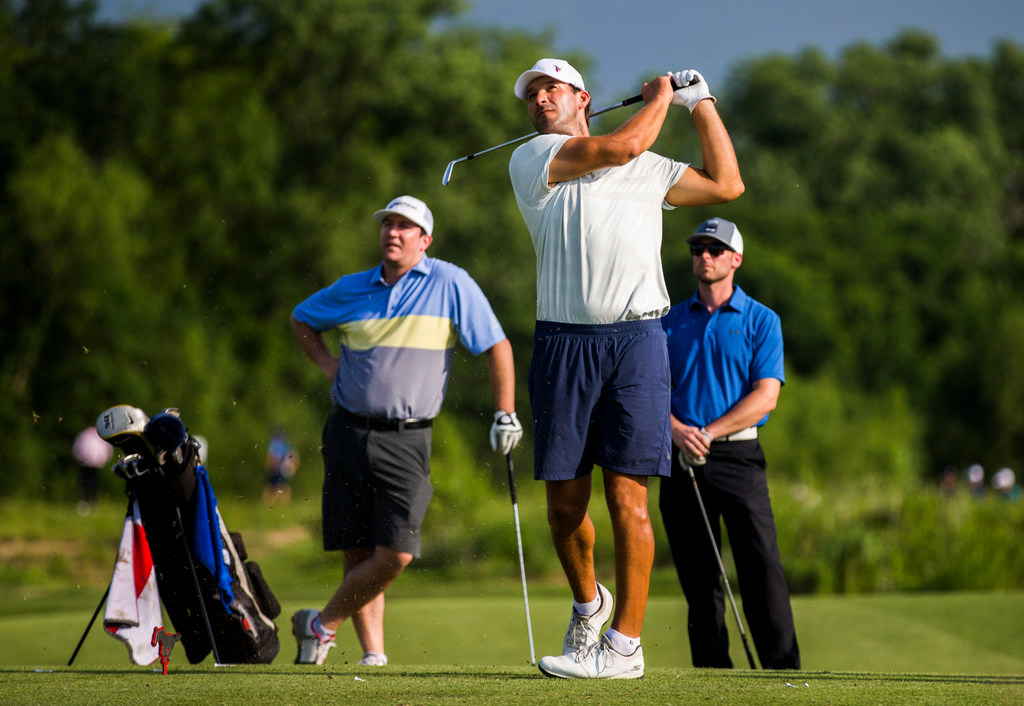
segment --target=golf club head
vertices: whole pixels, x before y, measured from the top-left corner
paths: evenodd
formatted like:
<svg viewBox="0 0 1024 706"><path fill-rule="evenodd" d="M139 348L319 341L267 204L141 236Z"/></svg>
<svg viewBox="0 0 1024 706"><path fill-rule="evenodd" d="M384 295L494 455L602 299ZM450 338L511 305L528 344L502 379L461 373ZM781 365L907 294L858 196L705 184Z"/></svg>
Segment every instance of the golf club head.
<svg viewBox="0 0 1024 706"><path fill-rule="evenodd" d="M452 160L447 166L443 176L442 183L443 187L447 185L450 179L453 168L457 160Z"/></svg>

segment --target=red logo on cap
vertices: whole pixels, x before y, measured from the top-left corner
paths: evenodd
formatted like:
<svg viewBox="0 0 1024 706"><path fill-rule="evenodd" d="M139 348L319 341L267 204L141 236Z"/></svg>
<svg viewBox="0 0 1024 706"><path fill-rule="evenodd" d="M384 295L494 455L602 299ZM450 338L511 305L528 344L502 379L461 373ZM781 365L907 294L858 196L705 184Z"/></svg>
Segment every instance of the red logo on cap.
<svg viewBox="0 0 1024 706"><path fill-rule="evenodd" d="M556 65L554 68L556 72L563 70L561 69L563 68L559 67Z"/></svg>

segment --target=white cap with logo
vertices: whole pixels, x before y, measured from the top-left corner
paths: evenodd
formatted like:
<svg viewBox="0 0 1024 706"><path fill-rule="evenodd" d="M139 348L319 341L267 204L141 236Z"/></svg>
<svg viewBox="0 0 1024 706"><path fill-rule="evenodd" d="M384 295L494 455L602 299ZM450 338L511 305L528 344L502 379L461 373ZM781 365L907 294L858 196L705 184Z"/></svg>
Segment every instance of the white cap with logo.
<svg viewBox="0 0 1024 706"><path fill-rule="evenodd" d="M404 195L395 198L383 209L377 211L372 215L378 223L382 223L385 217L392 214L401 216L421 227L427 235L432 233L434 223L432 214L429 208L423 201L408 195Z"/></svg>
<svg viewBox="0 0 1024 706"><path fill-rule="evenodd" d="M583 79L580 73L566 61L558 59L545 58L536 62L532 68L519 76L514 87L514 94L519 98L525 100L527 88L532 80L542 76L546 76L568 84L580 90L586 90Z"/></svg>

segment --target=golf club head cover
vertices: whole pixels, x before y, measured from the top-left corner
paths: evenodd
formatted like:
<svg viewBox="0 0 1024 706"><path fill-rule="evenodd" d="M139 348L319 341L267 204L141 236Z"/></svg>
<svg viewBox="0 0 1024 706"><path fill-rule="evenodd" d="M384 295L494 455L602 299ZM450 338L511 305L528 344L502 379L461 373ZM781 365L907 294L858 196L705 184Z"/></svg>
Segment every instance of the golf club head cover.
<svg viewBox="0 0 1024 706"><path fill-rule="evenodd" d="M117 405L102 412L97 419L96 428L100 437L114 446L121 446L136 440L144 433L146 426L150 420L143 410L129 405Z"/></svg>
<svg viewBox="0 0 1024 706"><path fill-rule="evenodd" d="M146 426L145 433L150 442L157 451L175 452L185 443L188 437L186 426L178 415L166 411L154 416Z"/></svg>
<svg viewBox="0 0 1024 706"><path fill-rule="evenodd" d="M716 98L711 95L707 83L701 74L695 70L691 69L677 72L667 72L672 78L674 85L683 86L674 92L672 101L674 105L686 106L691 114L700 101L706 99L716 102Z"/></svg>
<svg viewBox="0 0 1024 706"><path fill-rule="evenodd" d="M494 451L507 455L519 442L523 435L523 429L514 412L508 413L504 410L497 410L494 415L494 420L490 432L490 443Z"/></svg>

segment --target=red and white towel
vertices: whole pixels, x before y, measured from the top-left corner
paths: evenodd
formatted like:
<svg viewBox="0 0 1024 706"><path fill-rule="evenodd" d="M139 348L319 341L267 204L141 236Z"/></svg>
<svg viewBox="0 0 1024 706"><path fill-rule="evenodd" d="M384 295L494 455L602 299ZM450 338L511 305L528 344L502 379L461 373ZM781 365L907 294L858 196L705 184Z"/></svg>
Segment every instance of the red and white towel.
<svg viewBox="0 0 1024 706"><path fill-rule="evenodd" d="M126 516L120 545L107 600L104 618L104 631L127 644L131 663L138 665L148 665L159 659L159 648L153 645L154 628L163 626L161 607L154 565L136 500L132 507L132 514Z"/></svg>

